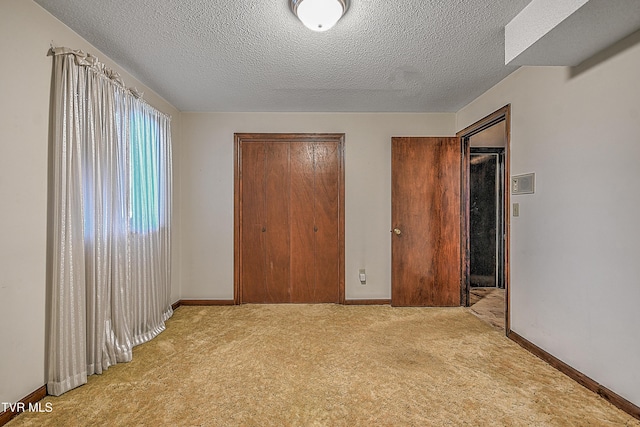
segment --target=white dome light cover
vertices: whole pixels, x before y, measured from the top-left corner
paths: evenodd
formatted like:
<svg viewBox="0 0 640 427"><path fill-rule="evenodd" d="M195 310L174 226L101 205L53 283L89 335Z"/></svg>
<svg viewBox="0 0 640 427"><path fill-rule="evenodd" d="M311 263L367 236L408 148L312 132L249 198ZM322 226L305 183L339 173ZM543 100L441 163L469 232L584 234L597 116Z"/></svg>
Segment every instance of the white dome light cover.
<svg viewBox="0 0 640 427"><path fill-rule="evenodd" d="M290 0L290 5L294 13L306 27L314 31L325 31L333 27L344 14L348 7L347 0Z"/></svg>

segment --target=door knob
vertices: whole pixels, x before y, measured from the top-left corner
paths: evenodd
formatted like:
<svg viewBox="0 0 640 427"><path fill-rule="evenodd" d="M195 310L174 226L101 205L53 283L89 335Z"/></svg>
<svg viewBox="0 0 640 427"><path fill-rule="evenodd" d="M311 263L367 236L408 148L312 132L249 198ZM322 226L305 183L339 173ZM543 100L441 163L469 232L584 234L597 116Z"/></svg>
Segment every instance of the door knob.
<svg viewBox="0 0 640 427"><path fill-rule="evenodd" d="M400 229L396 228L394 228L393 231L396 235L400 236L402 232L401 231Z"/></svg>

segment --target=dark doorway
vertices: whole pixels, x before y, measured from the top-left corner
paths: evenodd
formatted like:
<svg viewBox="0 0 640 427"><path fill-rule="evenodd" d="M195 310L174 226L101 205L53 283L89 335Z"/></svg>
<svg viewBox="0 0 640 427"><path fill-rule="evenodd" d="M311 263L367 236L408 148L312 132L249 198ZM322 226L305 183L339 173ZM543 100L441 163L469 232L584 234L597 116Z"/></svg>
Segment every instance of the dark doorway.
<svg viewBox="0 0 640 427"><path fill-rule="evenodd" d="M470 147L470 213L469 222L470 244L470 287L493 287L504 289L504 269L502 265L504 250L504 198L502 182L504 181L504 148L486 148Z"/></svg>
<svg viewBox="0 0 640 427"><path fill-rule="evenodd" d="M509 201L509 168L510 106L507 105L461 131L457 135L461 140L463 152L462 185L462 251L463 257L462 270L461 297L462 305L469 307L471 312L496 327L508 332L510 327L509 302Z"/></svg>

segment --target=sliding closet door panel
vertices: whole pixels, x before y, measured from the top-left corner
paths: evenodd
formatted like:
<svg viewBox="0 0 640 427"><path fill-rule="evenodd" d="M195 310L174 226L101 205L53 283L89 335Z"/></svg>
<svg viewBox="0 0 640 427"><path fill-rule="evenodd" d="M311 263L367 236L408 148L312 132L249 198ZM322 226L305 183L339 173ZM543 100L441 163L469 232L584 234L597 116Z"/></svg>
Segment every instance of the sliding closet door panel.
<svg viewBox="0 0 640 427"><path fill-rule="evenodd" d="M265 174L266 178L265 193L266 203L264 209L266 213L265 231L266 273L266 303L284 303L290 301L289 262L290 249L289 236L289 184L290 180L289 159L289 143L265 143Z"/></svg>
<svg viewBox="0 0 640 427"><path fill-rule="evenodd" d="M315 269L314 214L314 170L315 166L313 144L301 142L291 144L290 154L291 158L291 240L291 302L301 303L310 302L320 302L315 300Z"/></svg>
<svg viewBox="0 0 640 427"><path fill-rule="evenodd" d="M315 219L315 288L315 301L320 302L339 302L339 279L340 273L339 264L335 261L340 258L339 247L339 186L340 182L338 144L335 142L314 144L315 162L315 199L314 203Z"/></svg>
<svg viewBox="0 0 640 427"><path fill-rule="evenodd" d="M264 144L246 144L242 149L242 169L243 173L242 186L243 197L242 212L242 267L243 291L242 298L243 302L252 303L264 302L266 298L266 276L265 231L263 231L266 220L265 211L266 202L265 193L266 180L265 173L265 151Z"/></svg>

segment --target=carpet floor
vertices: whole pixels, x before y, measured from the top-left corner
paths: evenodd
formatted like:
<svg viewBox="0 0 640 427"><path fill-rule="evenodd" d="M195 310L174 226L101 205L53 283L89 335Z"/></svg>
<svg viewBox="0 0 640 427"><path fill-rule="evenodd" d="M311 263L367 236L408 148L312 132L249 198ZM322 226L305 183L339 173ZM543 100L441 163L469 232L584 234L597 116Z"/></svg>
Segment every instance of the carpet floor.
<svg viewBox="0 0 640 427"><path fill-rule="evenodd" d="M133 362L114 366L101 375L91 376L88 383L57 398L49 396L42 401L42 408L50 401L51 413L26 412L9 421L8 427L29 426L377 426L640 426L639 422L508 340L503 334L462 308L394 308L385 306L297 305L243 305L224 307L179 307L159 337L134 349Z"/></svg>

